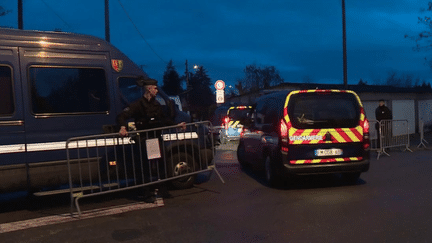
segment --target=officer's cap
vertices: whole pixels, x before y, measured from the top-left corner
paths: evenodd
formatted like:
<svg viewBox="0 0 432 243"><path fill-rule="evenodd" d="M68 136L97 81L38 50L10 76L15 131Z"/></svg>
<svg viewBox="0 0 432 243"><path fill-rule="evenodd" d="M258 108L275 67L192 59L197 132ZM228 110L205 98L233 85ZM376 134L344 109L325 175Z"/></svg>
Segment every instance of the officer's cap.
<svg viewBox="0 0 432 243"><path fill-rule="evenodd" d="M140 77L136 82L138 86L153 85L157 85L157 80L149 78L144 77Z"/></svg>

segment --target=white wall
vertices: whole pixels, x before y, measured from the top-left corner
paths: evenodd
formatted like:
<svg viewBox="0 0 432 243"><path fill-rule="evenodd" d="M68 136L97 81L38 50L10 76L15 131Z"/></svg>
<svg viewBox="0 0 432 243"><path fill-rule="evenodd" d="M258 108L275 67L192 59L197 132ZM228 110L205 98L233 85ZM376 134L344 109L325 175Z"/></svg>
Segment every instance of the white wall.
<svg viewBox="0 0 432 243"><path fill-rule="evenodd" d="M418 105L419 128L421 119L423 121L425 125L425 129L424 131L426 132L431 130L432 120L432 100L422 100L418 102L419 107Z"/></svg>
<svg viewBox="0 0 432 243"><path fill-rule="evenodd" d="M367 102L362 102L364 110L365 110L366 116L368 120L375 120L375 109L379 106L379 102L377 101L365 101Z"/></svg>
<svg viewBox="0 0 432 243"><path fill-rule="evenodd" d="M410 134L415 133L415 104L414 100L393 100L392 102L392 106L393 120L408 120L408 126L409 132ZM406 132L404 127L398 127L396 122L395 124L394 122L393 130L393 134L394 136L405 133Z"/></svg>

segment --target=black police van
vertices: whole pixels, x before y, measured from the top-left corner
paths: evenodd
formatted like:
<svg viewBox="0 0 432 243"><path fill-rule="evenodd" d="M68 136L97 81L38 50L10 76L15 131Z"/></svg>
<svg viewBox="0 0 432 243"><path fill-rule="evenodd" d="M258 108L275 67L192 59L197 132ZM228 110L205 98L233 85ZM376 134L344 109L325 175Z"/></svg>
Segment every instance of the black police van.
<svg viewBox="0 0 432 243"><path fill-rule="evenodd" d="M254 105L241 135L237 151L238 160L242 166L252 165L264 171L268 183L272 186L277 185L286 177L301 175L322 174L331 174L340 173L349 182L355 183L362 172L369 171L369 152L370 148L369 133L369 124L360 100L355 92L347 90L316 90L307 90L282 91L259 97Z"/></svg>
<svg viewBox="0 0 432 243"><path fill-rule="evenodd" d="M43 187L57 186L68 183L68 170L65 149L66 140L72 137L100 134L106 132L118 132L114 126L116 117L129 103L141 97L142 93L135 83L138 78L147 75L123 53L106 41L92 36L68 33L31 31L8 29L0 29L0 192L28 189L35 191ZM175 122L191 122L190 117L176 107ZM163 105L168 104L169 98L161 89L157 98Z"/></svg>

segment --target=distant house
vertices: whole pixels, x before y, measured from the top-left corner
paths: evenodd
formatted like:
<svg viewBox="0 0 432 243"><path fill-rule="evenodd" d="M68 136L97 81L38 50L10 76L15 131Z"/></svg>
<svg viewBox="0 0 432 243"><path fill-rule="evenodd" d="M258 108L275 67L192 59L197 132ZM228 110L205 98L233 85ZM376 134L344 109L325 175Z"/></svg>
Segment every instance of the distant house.
<svg viewBox="0 0 432 243"><path fill-rule="evenodd" d="M375 120L375 110L378 106L379 100L381 99L385 100L387 106L392 110L393 116L393 120L408 120L410 133L414 133L419 131L420 122L423 121L425 125L425 131L432 131L432 90L420 87L406 88L381 85L348 85L348 89L356 92L359 96L362 102L368 119L372 121ZM315 89L344 89L344 85L332 84L295 83L283 83L268 89L251 92L241 95L228 98L226 102L234 102L244 104L252 104L256 98L268 93L284 90Z"/></svg>

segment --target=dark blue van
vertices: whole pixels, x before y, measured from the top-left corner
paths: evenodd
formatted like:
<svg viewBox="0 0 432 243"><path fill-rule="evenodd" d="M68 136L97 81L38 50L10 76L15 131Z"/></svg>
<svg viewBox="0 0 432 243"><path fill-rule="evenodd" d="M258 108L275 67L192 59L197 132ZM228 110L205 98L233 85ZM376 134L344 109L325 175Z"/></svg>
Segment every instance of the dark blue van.
<svg viewBox="0 0 432 243"><path fill-rule="evenodd" d="M29 31L9 29L0 29L0 192L12 191L26 189L36 190L43 187L56 186L68 183L68 177L65 150L66 139L73 137L100 134L111 124L115 124L115 117L132 101L139 98L142 94L135 82L140 76L147 76L141 69L119 50L104 40L90 36L67 33ZM190 122L190 116L176 109L176 122ZM162 90L157 98L161 101L168 101L169 97ZM111 126L111 132L115 132Z"/></svg>

